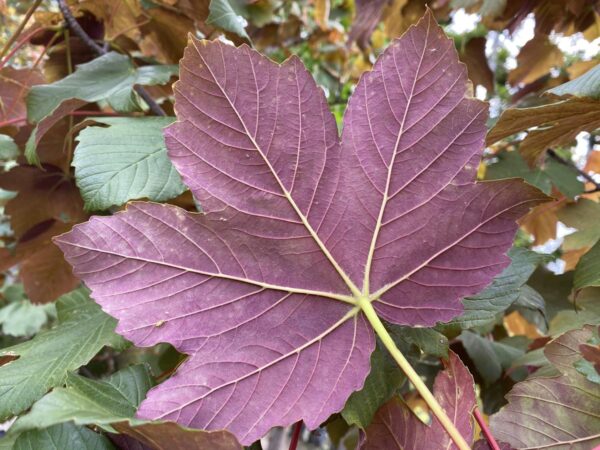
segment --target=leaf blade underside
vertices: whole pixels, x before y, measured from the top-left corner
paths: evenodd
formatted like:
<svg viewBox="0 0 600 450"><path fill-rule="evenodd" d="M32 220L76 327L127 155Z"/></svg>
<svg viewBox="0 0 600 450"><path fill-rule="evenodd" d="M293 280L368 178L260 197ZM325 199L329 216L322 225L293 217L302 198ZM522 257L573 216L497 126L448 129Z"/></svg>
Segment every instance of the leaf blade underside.
<svg viewBox="0 0 600 450"><path fill-rule="evenodd" d="M460 298L481 291L510 260L505 256L516 230L515 219L546 197L516 180L474 184L476 166L483 146L485 110L480 103L466 98L466 73L450 43L429 13L420 23L388 48L373 71L361 79L346 114L342 143L322 92L296 56L277 66L245 45L237 49L218 42L192 40L181 63L175 90L178 121L164 131L170 159L207 214L192 214L172 206L138 202L112 217L95 218L56 240L104 310L119 319L118 331L139 346L168 341L190 357L173 377L149 392L138 413L139 417L170 420L198 428L231 430L244 445L261 437L269 428L302 420L312 429L342 407L350 394L361 387L369 370L369 357L375 346L374 334L356 301L374 300L377 312L392 323L427 326L460 314ZM376 119L382 136L390 117L370 117L360 93L384 90L381 68L406 52L408 47L423 52L422 73L395 74L394 91L387 94L389 104L402 104L399 83L413 75L415 88L430 95L406 103L405 119L389 141L375 143L389 156L402 155L381 180L396 197L384 201L370 177L386 165L370 145L355 145L365 133L364 123ZM456 264L461 258L478 263L468 268ZM433 285L423 285L422 270L427 270ZM446 102L451 114L430 106ZM431 233L422 230L435 217L437 222ZM429 55L431 47L452 56ZM389 240L403 229L406 239ZM373 173L361 169L360 163L367 161ZM434 137L454 131L444 142ZM425 102L427 112L413 107ZM436 70L435 61L449 65ZM405 262L391 254L405 255ZM376 208L374 215L365 205Z"/></svg>

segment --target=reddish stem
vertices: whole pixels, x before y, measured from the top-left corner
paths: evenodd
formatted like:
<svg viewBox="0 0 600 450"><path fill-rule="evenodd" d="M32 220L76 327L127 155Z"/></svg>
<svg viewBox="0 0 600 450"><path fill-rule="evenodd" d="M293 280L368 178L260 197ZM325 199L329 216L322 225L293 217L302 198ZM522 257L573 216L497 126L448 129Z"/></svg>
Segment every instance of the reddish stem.
<svg viewBox="0 0 600 450"><path fill-rule="evenodd" d="M492 450L500 450L499 446L492 434L484 419L479 411L477 407L474 408L473 414L482 431Z"/></svg>
<svg viewBox="0 0 600 450"><path fill-rule="evenodd" d="M76 110L78 111L73 111L69 114L73 116L89 116L93 115L100 116L123 116L123 114L107 111L103 111L83 110Z"/></svg>
<svg viewBox="0 0 600 450"><path fill-rule="evenodd" d="M299 422L295 423L291 440L289 448L289 450L296 450L300 435L300 434L302 427L302 421L297 421Z"/></svg>
<svg viewBox="0 0 600 450"><path fill-rule="evenodd" d="M3 121L5 122L0 122L0 128L11 125L17 123L26 121L26 117L18 117L9 120Z"/></svg>
<svg viewBox="0 0 600 450"><path fill-rule="evenodd" d="M29 42L29 39L40 32L46 30L43 28L37 28L32 30L28 33L21 37L21 38L17 43L0 63L0 69L2 69L6 64L14 55L17 52L25 45Z"/></svg>

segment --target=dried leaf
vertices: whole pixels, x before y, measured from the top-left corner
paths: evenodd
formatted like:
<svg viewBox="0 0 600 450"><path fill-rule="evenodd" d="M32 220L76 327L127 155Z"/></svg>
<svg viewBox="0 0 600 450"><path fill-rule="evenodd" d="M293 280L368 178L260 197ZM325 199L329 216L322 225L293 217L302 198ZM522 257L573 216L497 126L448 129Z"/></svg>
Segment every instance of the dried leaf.
<svg viewBox="0 0 600 450"><path fill-rule="evenodd" d="M591 131L600 127L600 102L592 99L576 97L542 106L530 108L512 108L505 110L496 124L489 133L486 139L488 145L525 130L529 130L526 137L520 142L519 150L529 164L533 165L547 149L556 146L570 145L574 141L576 136L582 131Z"/></svg>
<svg viewBox="0 0 600 450"><path fill-rule="evenodd" d="M38 84L44 83L44 79L41 73L36 70L23 69L19 70L11 67L5 67L0 72L0 128L4 126L8 122L20 119L26 120L26 111L25 98L31 87Z"/></svg>
<svg viewBox="0 0 600 450"><path fill-rule="evenodd" d="M319 26L322 30L327 30L329 27L329 17L331 5L329 0L315 0L314 15L314 20Z"/></svg>
<svg viewBox="0 0 600 450"><path fill-rule="evenodd" d="M340 145L335 121L323 95L297 57L277 66L246 46L236 48L217 42L192 40L181 63L181 78L175 89L178 121L165 131L169 157L207 213L195 215L169 205L134 203L124 212L108 217L97 217L55 240L104 309L119 318L119 332L141 347L167 341L189 356L174 376L151 391L138 412L140 417L166 419L208 430L226 428L247 445L273 427L303 420L310 429L318 426L334 412L341 410L349 395L363 385L376 339L359 306L368 301L379 315L391 323L428 326L454 317L462 312L461 298L481 291L510 262L506 254L516 231L515 220L547 196L517 180L474 183L485 131L485 105L467 96L466 68L459 61L454 47L430 14L384 52L371 72L362 77L349 103ZM396 60L421 62L417 64L396 64Z"/></svg>
<svg viewBox="0 0 600 450"><path fill-rule="evenodd" d="M517 67L510 72L508 76L508 80L511 85L524 84L528 84L547 74L553 67L561 67L564 61L564 57L562 52L557 46L550 42L548 37L537 33L533 38L524 45L517 57Z"/></svg>

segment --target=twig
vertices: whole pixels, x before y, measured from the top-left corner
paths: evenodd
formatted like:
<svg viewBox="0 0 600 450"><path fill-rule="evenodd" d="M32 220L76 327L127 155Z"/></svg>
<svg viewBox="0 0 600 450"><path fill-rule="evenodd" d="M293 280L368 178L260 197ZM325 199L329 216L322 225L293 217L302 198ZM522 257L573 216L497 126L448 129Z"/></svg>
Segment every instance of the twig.
<svg viewBox="0 0 600 450"><path fill-rule="evenodd" d="M42 28L36 28L23 35L22 37L16 44L12 49L0 63L0 69L2 69L19 50L34 36L40 32L45 30Z"/></svg>
<svg viewBox="0 0 600 450"><path fill-rule="evenodd" d="M79 37L80 37L85 44L99 55L103 55L107 53L107 49L97 44L83 29L76 20L65 0L57 0L60 9L70 29ZM147 104L153 113L159 116L166 116L165 112L143 87L139 86L134 86L134 89Z"/></svg>
<svg viewBox="0 0 600 450"><path fill-rule="evenodd" d="M297 421L294 426L290 444L289 446L289 450L296 450L299 439L300 434L302 427L302 421Z"/></svg>
<svg viewBox="0 0 600 450"><path fill-rule="evenodd" d="M473 414L477 422L489 445L492 450L500 450L499 446L492 434L484 419L479 411L477 407L474 408Z"/></svg>
<svg viewBox="0 0 600 450"><path fill-rule="evenodd" d="M560 156L552 149L548 149L547 152L548 156L549 156L556 161L570 168L577 173L586 180L594 185L594 189L583 192L586 194L592 193L600 191L600 183L595 180L591 175L580 169L572 162Z"/></svg>
<svg viewBox="0 0 600 450"><path fill-rule="evenodd" d="M30 7L27 11L23 19L15 32L7 42L0 53L0 60L4 58L4 57L23 30L27 24L29 20L39 5L41 4L42 0L36 0Z"/></svg>

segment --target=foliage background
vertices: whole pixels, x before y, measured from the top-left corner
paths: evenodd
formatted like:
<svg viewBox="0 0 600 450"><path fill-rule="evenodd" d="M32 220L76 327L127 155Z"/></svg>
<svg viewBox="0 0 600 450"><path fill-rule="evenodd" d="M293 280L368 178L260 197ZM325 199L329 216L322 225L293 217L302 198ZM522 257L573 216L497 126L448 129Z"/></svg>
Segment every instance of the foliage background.
<svg viewBox="0 0 600 450"><path fill-rule="evenodd" d="M87 356L65 361L51 381L40 379L40 368L25 356L46 340L48 348L61 345L61 350L86 339L91 329L75 325L99 319L77 289L79 282L50 239L95 214L112 214L131 199L148 198L194 210L198 207L163 157L160 137L134 122L110 122L115 117L137 117L153 114L132 88L141 81L123 75L146 69L146 91L170 117L173 113L172 83L177 79L177 67L189 34L249 44L278 62L298 54L325 92L339 125L354 85L393 38L398 37L429 8L454 40L460 59L467 65L475 96L490 103L488 147L479 170L480 180L520 177L557 199L537 208L524 218L511 255L514 264L480 297L472 315L415 336L408 330L397 330L395 335L421 374L431 383L449 346L465 362L477 382L480 408L486 416L499 412L512 388L533 373L557 373L542 352L547 343L565 332L600 323L600 183L600 147L595 136L600 125L600 54L600 5L597 1L424 0L317 0L293 1L271 0L87 0L67 2L81 27L104 48L123 55L94 66L92 90L83 78L78 79L79 99L55 109L51 95L32 86L56 82L75 72L77 66L98 57L80 37L70 32L55 2L0 1L0 47L5 48L0 61L0 210L0 267L2 271L0 309L0 402L0 420L22 414L51 387L77 385L68 378L77 373L87 379L102 380L126 369L130 377L149 377L148 386L167 377L183 357L167 344L150 349L138 349L121 342L110 329L86 346ZM157 169L135 184L131 180L142 175L127 170L139 163L123 160L108 184L96 168L111 150L111 141L90 160L91 144L112 135L115 144L132 135L146 148L154 148ZM369 421L350 404L343 414L334 416L321 430L301 434L305 445L320 448L350 448L357 437L355 425ZM70 421L51 423L47 429L86 440L101 439L93 445L120 445L103 437L116 416L79 421L76 410ZM425 416L428 411L396 370L388 369L385 382L371 393L375 409L396 390L403 393L408 405ZM37 381L39 393L19 403L11 391L8 371L15 345L20 345L21 374L31 394ZM579 372L598 383L598 343L590 340L588 353L578 363ZM264 448L276 448L289 438L289 431L274 430ZM148 130L170 123L166 117L146 120ZM16 31L33 4L36 10L23 31ZM508 108L532 108L519 116L501 115ZM140 399L130 399L129 412L120 411L120 419L130 417ZM59 328L64 342L51 340L47 331ZM591 421L588 432L600 434L600 420ZM75 318L68 314L70 304L82 309ZM27 431L29 440L42 439L39 431ZM145 363L151 372L137 373L136 365ZM148 179L159 179L159 186L148 185ZM73 97L72 85L63 100ZM381 367L389 362L379 355Z"/></svg>

